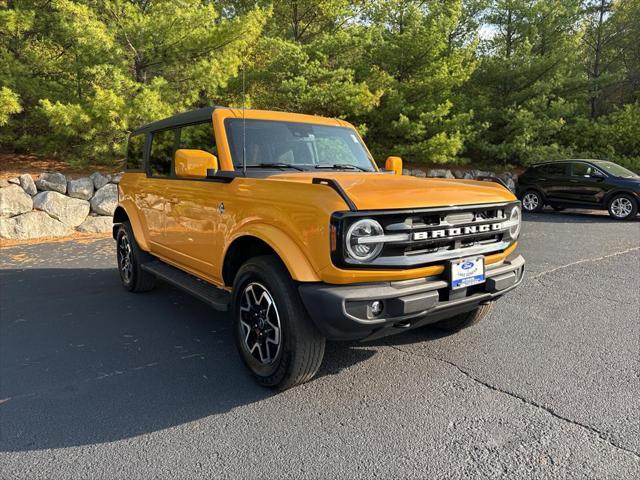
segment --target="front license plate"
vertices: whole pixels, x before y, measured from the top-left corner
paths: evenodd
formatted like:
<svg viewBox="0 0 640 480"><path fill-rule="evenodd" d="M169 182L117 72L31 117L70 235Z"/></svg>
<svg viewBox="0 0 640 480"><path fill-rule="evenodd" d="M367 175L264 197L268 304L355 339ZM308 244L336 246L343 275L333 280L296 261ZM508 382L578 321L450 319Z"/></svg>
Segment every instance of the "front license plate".
<svg viewBox="0 0 640 480"><path fill-rule="evenodd" d="M454 260L450 261L451 290L458 289L482 283L485 281L484 258L483 256L478 256Z"/></svg>

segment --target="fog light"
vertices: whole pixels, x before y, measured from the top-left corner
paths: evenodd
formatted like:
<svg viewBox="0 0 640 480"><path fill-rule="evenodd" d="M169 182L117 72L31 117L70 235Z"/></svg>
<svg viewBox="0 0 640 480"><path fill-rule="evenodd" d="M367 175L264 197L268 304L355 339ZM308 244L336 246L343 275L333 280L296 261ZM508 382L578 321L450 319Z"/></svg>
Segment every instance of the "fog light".
<svg viewBox="0 0 640 480"><path fill-rule="evenodd" d="M382 312L384 308L384 305L382 301L376 300L369 303L367 308L369 318L379 316Z"/></svg>

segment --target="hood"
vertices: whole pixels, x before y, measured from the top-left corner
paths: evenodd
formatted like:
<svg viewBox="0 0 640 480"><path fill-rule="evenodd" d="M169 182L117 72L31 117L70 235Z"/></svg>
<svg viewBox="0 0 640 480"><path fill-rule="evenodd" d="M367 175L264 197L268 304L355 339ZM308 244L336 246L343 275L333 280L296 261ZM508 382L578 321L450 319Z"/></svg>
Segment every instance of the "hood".
<svg viewBox="0 0 640 480"><path fill-rule="evenodd" d="M288 173L271 176L270 179L312 183L312 178L324 178L336 180L355 204L358 210L403 209L480 204L517 200L513 193L498 183L482 181L429 178L421 178L378 173L356 172L325 172Z"/></svg>

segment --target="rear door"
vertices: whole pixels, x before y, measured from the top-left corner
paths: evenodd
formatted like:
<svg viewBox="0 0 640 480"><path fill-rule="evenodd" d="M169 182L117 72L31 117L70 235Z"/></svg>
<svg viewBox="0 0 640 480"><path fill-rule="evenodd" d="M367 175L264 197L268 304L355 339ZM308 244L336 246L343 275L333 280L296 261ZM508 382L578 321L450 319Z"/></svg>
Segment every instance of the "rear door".
<svg viewBox="0 0 640 480"><path fill-rule="evenodd" d="M163 242L168 191L171 183L171 173L176 140L176 129L168 129L150 133L150 140L149 155L146 168L147 179L139 186L137 203L145 223L152 252L162 255L162 248Z"/></svg>
<svg viewBox="0 0 640 480"><path fill-rule="evenodd" d="M568 182L568 163L562 162L544 164L537 168L537 183L543 192L547 199L551 200L558 199L562 199L564 190Z"/></svg>

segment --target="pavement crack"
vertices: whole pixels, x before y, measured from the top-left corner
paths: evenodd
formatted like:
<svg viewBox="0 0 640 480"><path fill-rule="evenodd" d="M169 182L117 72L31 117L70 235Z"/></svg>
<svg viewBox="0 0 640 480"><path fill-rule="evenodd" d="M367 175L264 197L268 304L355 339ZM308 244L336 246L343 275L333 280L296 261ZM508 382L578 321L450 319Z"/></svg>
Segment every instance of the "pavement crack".
<svg viewBox="0 0 640 480"><path fill-rule="evenodd" d="M450 366L454 368L463 375L474 382L494 392L506 395L519 401L527 405L543 411L555 418L563 422L577 426L595 435L610 446L614 448L630 454L636 458L636 460L640 460L640 454L633 450L625 447L616 443L605 434L592 426L580 422L561 415L552 408L538 403L515 393L500 388L476 377L468 371L451 361L437 357L421 354L404 349L385 341L384 344L402 353L423 358L427 358Z"/></svg>
<svg viewBox="0 0 640 480"><path fill-rule="evenodd" d="M622 251L616 252L598 257L582 259L552 268L541 272L531 277L533 279L538 279L543 276L572 266L584 263L594 262L617 256L622 255L636 251L640 251L640 247L633 247Z"/></svg>

